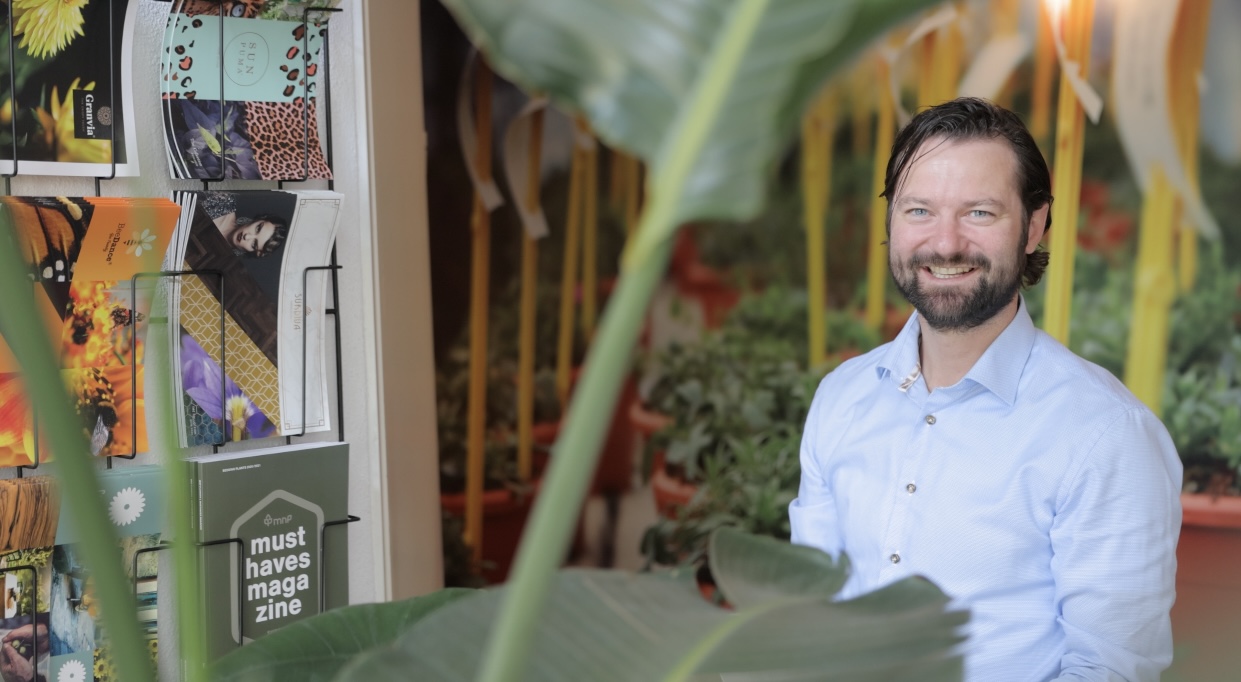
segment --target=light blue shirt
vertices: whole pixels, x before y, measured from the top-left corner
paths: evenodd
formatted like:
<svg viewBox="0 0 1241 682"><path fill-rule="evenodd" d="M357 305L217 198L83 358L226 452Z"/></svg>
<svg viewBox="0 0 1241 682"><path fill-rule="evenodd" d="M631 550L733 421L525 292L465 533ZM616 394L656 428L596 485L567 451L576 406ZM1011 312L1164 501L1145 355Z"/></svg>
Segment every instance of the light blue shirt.
<svg viewBox="0 0 1241 682"><path fill-rule="evenodd" d="M919 372L919 324L915 313L894 341L841 365L821 382L810 410L801 446L802 475L799 496L790 506L792 541L849 556L854 569L839 598L849 599L911 575L927 576L971 614L964 651L967 680L1156 680L1173 659L1169 612L1174 599L1175 550L1180 528L1181 463L1163 424L1109 372L1082 359L1033 325L1023 301L1014 319L958 384L929 392Z"/></svg>

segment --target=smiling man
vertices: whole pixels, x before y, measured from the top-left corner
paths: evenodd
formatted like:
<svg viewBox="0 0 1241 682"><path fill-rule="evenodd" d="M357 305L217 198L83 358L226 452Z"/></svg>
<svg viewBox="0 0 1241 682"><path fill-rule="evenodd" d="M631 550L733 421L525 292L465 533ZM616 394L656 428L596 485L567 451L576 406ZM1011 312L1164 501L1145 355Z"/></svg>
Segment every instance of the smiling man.
<svg viewBox="0 0 1241 682"><path fill-rule="evenodd" d="M1163 424L1110 373L1078 357L1034 326L1019 291L1040 281L1049 259L1038 245L1050 227L1050 174L1034 141L1016 114L981 100L965 97L922 111L898 134L885 178L891 274L916 311L894 341L839 366L819 386L802 438L800 495L790 506L793 541L850 556L854 570L840 597L849 599L911 575L926 575L972 614L964 654L967 680L1156 680L1173 658L1169 614L1174 596L1175 551L1180 525L1181 463Z"/></svg>

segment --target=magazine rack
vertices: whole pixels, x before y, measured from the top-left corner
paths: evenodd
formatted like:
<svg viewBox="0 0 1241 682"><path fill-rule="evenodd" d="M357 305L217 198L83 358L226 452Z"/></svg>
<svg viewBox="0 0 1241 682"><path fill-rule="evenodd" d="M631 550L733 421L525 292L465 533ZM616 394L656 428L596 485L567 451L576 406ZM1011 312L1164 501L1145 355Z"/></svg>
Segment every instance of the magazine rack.
<svg viewBox="0 0 1241 682"><path fill-rule="evenodd" d="M332 316L336 355L335 360L335 387L337 396L342 395L343 383L342 359L339 352L341 333L338 309L339 289L337 254L334 244L330 256L330 265L305 268L302 278L303 292L307 288L309 272L313 270L329 272L333 304L323 312ZM322 52L323 84L322 94L325 120L324 151L328 167L333 166L331 125L330 42L327 38L329 23L323 22L322 26L324 33ZM136 313L137 279L208 275L218 278L222 294L224 287L224 274L217 270L188 270L137 273L131 280L131 315ZM306 379L308 367L306 330L303 328L302 381L302 428L300 432L285 435L285 444L291 444L292 438L306 435ZM292 182L310 180L310 106L303 108L303 177L287 180ZM5 180L5 193L11 193L10 179L18 175L19 156L15 116L10 120L12 173L0 174ZM302 9L302 22L305 27L302 37L304 55L309 45L309 29L312 16L340 12L338 7L309 7ZM116 178L115 125L109 127L110 171L108 175L95 177L95 196L101 196L101 182ZM224 87L223 46L225 10L222 0L219 5L220 26L219 71L221 109L224 104ZM113 458L131 460L137 457L137 423L135 419L131 424L131 448L129 454L105 455L106 467L111 468ZM16 466L17 476L21 477L26 469L37 469L41 463L38 428L31 436L35 454L32 464ZM226 375L225 310L220 306L220 363L222 375ZM13 109L17 111L14 68L14 47L11 40L8 46L9 60L9 84L14 102ZM336 415L338 441L345 442L343 402L338 397ZM205 190L213 183L228 179L221 163L220 176L201 180ZM218 441L210 444L214 452L229 441L226 434L222 432ZM310 79L303 79L303 100L309 101ZM109 13L109 53L114 39L112 28L113 15ZM110 98L115 96L115 77L109 77ZM137 367L131 360L132 378L136 382ZM5 8L12 26L12 4ZM221 383L222 404L226 390L226 382ZM334 189L334 180L327 179L328 189ZM129 397L136 407L137 395ZM283 188L286 180L279 180L278 187Z"/></svg>
<svg viewBox="0 0 1241 682"><path fill-rule="evenodd" d="M39 614L37 606L38 593L38 572L36 567L32 565L20 565L0 568L0 576L9 573L20 573L29 572L31 578L28 589L34 590L32 597L32 603L31 624L35 626L32 638L32 652L31 661L38 662L39 654L37 627L39 623ZM50 622L48 626L50 633Z"/></svg>
<svg viewBox="0 0 1241 682"><path fill-rule="evenodd" d="M334 7L308 7L302 9L303 55L309 55L310 26L322 29L320 96L324 126L322 137L324 159L329 169L333 167L331 78L329 24L322 16L342 11ZM345 442L341 332L339 270L336 247L332 244L329 265L304 268L301 279L303 292L307 291L311 271L323 271L330 279L331 303L323 312L332 318L334 337L337 441ZM136 316L138 280L179 278L187 275L218 278L220 295L220 349L218 359L222 377L226 377L226 317L223 298L225 276L221 270L186 269L137 273L130 280L130 314ZM303 160L301 177L277 180L277 188L284 189L285 183L311 181L311 134L310 97L311 77L302 82L303 110ZM349 513L345 518L324 522L319 529L319 559L321 570L319 589L319 612L326 610L328 571L325 553L329 528L348 525L362 519ZM12 195L10 179L19 175L19 150L16 114L9 122L11 146L0 154L12 161L11 173L0 173L4 180L3 193ZM116 126L122 124L119 116L108 130L109 152L109 173L94 177L94 196L102 196L101 182L117 178ZM307 420L306 379L308 373L307 332L302 324L302 430L285 436L285 444L292 444L292 438L306 435ZM225 104L224 36L225 2L219 0L219 104L222 112ZM173 542L165 541L135 551L132 564L133 587L136 597L139 580L158 576L138 574L139 557L169 548ZM195 544L204 551L215 546L235 543L241 547L238 556L238 581L244 574L246 548L240 538L225 538ZM8 82L13 112L19 111L16 88L14 42L10 40L7 49L9 61ZM138 456L137 418L131 420L131 447L129 453L103 456L109 470L114 458L132 460ZM203 190L209 190L212 184L229 179L224 161L225 149L218 150L220 166L216 177L200 178ZM40 467L39 429L35 427L32 437L34 456L32 465L17 465L16 475L20 478L25 470ZM38 574L34 566L0 567L0 575L10 572L28 571L36 583ZM117 71L109 68L109 102L115 102ZM221 430L219 441L210 444L213 453L229 442L226 428ZM244 599L241 585L237 585L238 619L244 618ZM115 38L113 12L109 12L109 55L112 51ZM131 381L137 382L136 348L131 348ZM227 397L227 383L225 379L220 386L222 405ZM12 2L6 8L10 28L13 24ZM334 179L326 178L327 189L334 189ZM137 395L130 396L135 416ZM32 406L32 418L38 422Z"/></svg>

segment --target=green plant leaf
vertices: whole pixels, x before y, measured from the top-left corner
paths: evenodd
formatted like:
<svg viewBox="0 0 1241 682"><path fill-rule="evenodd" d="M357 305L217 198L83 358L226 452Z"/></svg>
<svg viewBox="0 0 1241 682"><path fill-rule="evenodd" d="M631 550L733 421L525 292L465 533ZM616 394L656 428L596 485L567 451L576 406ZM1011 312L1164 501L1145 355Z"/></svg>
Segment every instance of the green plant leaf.
<svg viewBox="0 0 1241 682"><path fill-rule="evenodd" d="M726 526L717 530L711 535L709 553L712 575L728 601L738 607L756 606L778 599L792 596L830 598L840 590L848 577L849 563L843 554L838 562L824 552L810 547L795 545L774 538L752 535Z"/></svg>
<svg viewBox="0 0 1241 682"><path fill-rule="evenodd" d="M627 246L621 276L596 335L540 495L516 559L511 592L496 619L480 677L488 682L517 678L522 671L555 578L554 570L570 539L574 517L583 500L607 425L598 415L612 412L645 310L671 254L670 238L688 218L702 216L743 218L761 209L766 177L805 107L831 73L892 25L935 0L883 0L823 2L816 0L680 0L445 0L466 31L500 72L532 91L546 92L568 110L583 112L600 136L615 145L635 152L649 163L647 199L633 242Z"/></svg>
<svg viewBox="0 0 1241 682"><path fill-rule="evenodd" d="M966 619L965 613L945 613L940 602L915 601L904 609L890 599L879 602L834 603L821 594L785 594L750 607L729 610L715 606L702 597L689 575L641 574L596 570L559 571L552 585L549 608L537 625L529 667L515 678L532 680L653 681L690 679L698 673L764 672L764 679L815 680L947 680L959 677L961 664L948 656L949 649L961 640L955 630ZM378 650L342 670L337 680L376 682L427 678L443 682L475 680L487 632L510 586L449 605L411 627L393 647ZM737 540L728 550L743 554L769 551L769 546ZM817 572L823 564L802 560L801 570Z"/></svg>
<svg viewBox="0 0 1241 682"><path fill-rule="evenodd" d="M362 653L391 643L401 632L443 606L480 592L467 589L449 588L423 596L397 602L358 605L339 608L295 623L251 643L219 659L213 667L211 679L220 682L280 682L287 680L314 682L331 680L351 659Z"/></svg>
<svg viewBox="0 0 1241 682"><path fill-rule="evenodd" d="M209 150L218 155L221 151L221 144L215 135L210 130L200 125L198 125L199 131L204 141L207 145Z"/></svg>
<svg viewBox="0 0 1241 682"><path fill-rule="evenodd" d="M709 0L648 0L626 1L527 0L503 2L484 0L444 0L497 70L532 91L544 92L567 109L584 112L599 137L648 161L654 180L675 157L679 136L704 122L681 119L698 90L733 15L752 2ZM774 162L795 130L800 114L830 74L892 24L938 0L834 1L780 0L763 11L734 78L730 79L714 125L701 131L708 139L678 199L677 222L706 218L751 219L761 211Z"/></svg>
<svg viewBox="0 0 1241 682"><path fill-rule="evenodd" d="M92 575L102 614L101 623L111 638L113 655L122 679L140 682L153 679L153 671L136 621L136 603L117 553L118 540L115 527L110 521L84 428L66 388L55 353L60 346L49 339L31 291L43 296L42 284L31 280L31 266L22 260L12 216L7 206L0 205L0 308L0 331L22 369L22 377L30 411L38 413L40 430L47 436L48 450L55 453L59 494L67 498L69 511L81 535L80 547L87 567Z"/></svg>

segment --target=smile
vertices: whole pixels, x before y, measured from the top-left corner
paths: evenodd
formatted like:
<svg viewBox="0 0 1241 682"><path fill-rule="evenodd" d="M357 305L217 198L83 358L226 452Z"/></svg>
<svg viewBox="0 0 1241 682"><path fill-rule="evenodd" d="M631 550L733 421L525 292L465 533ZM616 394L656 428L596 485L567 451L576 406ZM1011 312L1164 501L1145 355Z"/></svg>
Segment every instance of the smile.
<svg viewBox="0 0 1241 682"><path fill-rule="evenodd" d="M935 277L941 279L954 277L974 271L974 268L965 266L951 267L945 267L929 266L926 269Z"/></svg>

